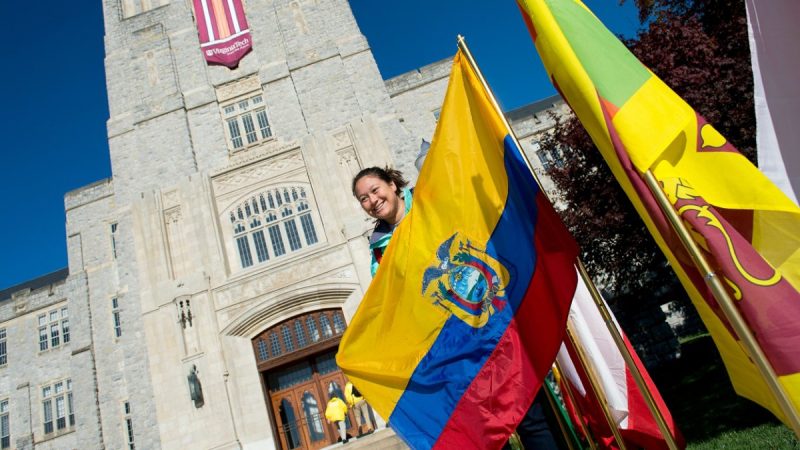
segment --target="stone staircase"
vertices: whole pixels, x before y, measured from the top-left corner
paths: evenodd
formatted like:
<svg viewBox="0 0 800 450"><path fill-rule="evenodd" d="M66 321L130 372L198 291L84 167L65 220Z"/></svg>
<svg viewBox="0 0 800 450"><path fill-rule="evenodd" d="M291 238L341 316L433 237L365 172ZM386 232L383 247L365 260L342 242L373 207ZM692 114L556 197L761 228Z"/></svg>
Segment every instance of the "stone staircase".
<svg viewBox="0 0 800 450"><path fill-rule="evenodd" d="M347 444L338 443L324 448L323 450L355 450L359 449L364 450L408 450L409 447L398 437L392 429L388 428L384 428L378 430L371 434L358 438L351 438Z"/></svg>

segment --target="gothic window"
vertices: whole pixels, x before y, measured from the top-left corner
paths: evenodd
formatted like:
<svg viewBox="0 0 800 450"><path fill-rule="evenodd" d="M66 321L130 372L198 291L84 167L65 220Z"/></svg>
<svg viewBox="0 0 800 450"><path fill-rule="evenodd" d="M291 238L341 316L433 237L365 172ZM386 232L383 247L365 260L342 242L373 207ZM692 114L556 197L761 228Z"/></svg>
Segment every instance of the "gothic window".
<svg viewBox="0 0 800 450"><path fill-rule="evenodd" d="M337 334L342 333L344 330L344 323L342 314L338 312L334 314L333 319L334 332Z"/></svg>
<svg viewBox="0 0 800 450"><path fill-rule="evenodd" d="M273 356L277 356L281 354L280 344L279 343L277 333L272 332L274 333L269 334L271 347L272 355Z"/></svg>
<svg viewBox="0 0 800 450"><path fill-rule="evenodd" d="M42 401L43 415L44 433L47 434L73 427L75 423L71 379L60 381L42 387Z"/></svg>
<svg viewBox="0 0 800 450"><path fill-rule="evenodd" d="M254 338L252 342L254 353L259 363L271 359L327 341L341 336L345 330L344 318L340 309L328 309L308 313L293 318L264 331Z"/></svg>
<svg viewBox="0 0 800 450"><path fill-rule="evenodd" d="M283 327L282 332L284 347L285 348L287 352L293 351L294 350L294 346L290 330L288 326L287 327Z"/></svg>
<svg viewBox="0 0 800 450"><path fill-rule="evenodd" d="M306 346L307 341L306 340L304 330L301 321L296 321L295 323L295 327L296 337L299 347L303 347Z"/></svg>
<svg viewBox="0 0 800 450"><path fill-rule="evenodd" d="M565 162L563 152L561 148L556 148L551 150L551 153L555 161L556 166L560 168L562 168L565 166Z"/></svg>
<svg viewBox="0 0 800 450"><path fill-rule="evenodd" d="M272 245L272 249L276 257L277 256L282 256L285 252L285 248L279 225L273 225L268 228Z"/></svg>
<svg viewBox="0 0 800 450"><path fill-rule="evenodd" d="M126 442L128 450L135 450L134 438L132 418L130 403L126 401L123 406L125 425L125 434Z"/></svg>
<svg viewBox="0 0 800 450"><path fill-rule="evenodd" d="M116 242L118 227L118 223L112 223L110 226L110 235L112 255L113 259L117 259L117 242Z"/></svg>
<svg viewBox="0 0 800 450"><path fill-rule="evenodd" d="M39 315L38 320L39 350L44 351L50 348L56 349L63 344L69 343L70 339L68 312L68 308L64 308L51 310L48 313Z"/></svg>
<svg viewBox="0 0 800 450"><path fill-rule="evenodd" d="M9 407L9 403L8 398L4 400L0 401L0 449L6 449L10 448L10 430Z"/></svg>
<svg viewBox="0 0 800 450"><path fill-rule="evenodd" d="M308 428L308 433L311 441L314 442L324 439L324 434L322 420L321 421L322 413L318 401L310 391L305 391L302 397L303 411L305 416L305 420Z"/></svg>
<svg viewBox="0 0 800 450"><path fill-rule="evenodd" d="M250 197L232 208L228 214L241 268L245 268L293 253L318 243L318 220L309 201L305 186L282 186L268 188Z"/></svg>
<svg viewBox="0 0 800 450"><path fill-rule="evenodd" d="M322 375L324 374L331 373L339 369L336 363L335 357L335 353L331 352L330 353L326 353L316 357L315 360L315 364L317 368L318 373Z"/></svg>
<svg viewBox="0 0 800 450"><path fill-rule="evenodd" d="M307 317L306 322L307 327L308 327L311 338L314 342L318 341L320 338L319 332L315 321L313 317Z"/></svg>
<svg viewBox="0 0 800 450"><path fill-rule="evenodd" d="M7 349L6 328L0 328L0 366L3 366L7 364Z"/></svg>
<svg viewBox="0 0 800 450"><path fill-rule="evenodd" d="M114 332L115 337L120 338L122 334L121 325L121 321L119 301L117 297L113 297L111 301L112 311L112 321Z"/></svg>
<svg viewBox="0 0 800 450"><path fill-rule="evenodd" d="M69 322L68 315L68 308L65 307L61 309L61 325L63 341L64 343L68 343L70 340Z"/></svg>
<svg viewBox="0 0 800 450"><path fill-rule="evenodd" d="M563 168L565 164L562 151L558 148L550 149L543 149L538 142L534 142L532 148L542 165L545 171L547 171L554 167Z"/></svg>
<svg viewBox="0 0 800 450"><path fill-rule="evenodd" d="M301 248L301 244L300 237L297 230L296 221L288 221L284 224L286 229L287 237L289 241L290 250L293 251L297 250Z"/></svg>
<svg viewBox="0 0 800 450"><path fill-rule="evenodd" d="M259 359L262 360L266 360L269 358L268 347L267 349L267 344L263 339L258 341L258 351Z"/></svg>
<svg viewBox="0 0 800 450"><path fill-rule="evenodd" d="M285 424L283 430L281 430L285 435L289 448L292 449L299 447L301 443L297 426L298 424L292 403L286 399L282 399L280 405L279 409L282 423Z"/></svg>
<svg viewBox="0 0 800 450"><path fill-rule="evenodd" d="M333 334L329 318L324 315L320 317L320 325L322 329L322 331L323 337L327 338L332 336Z"/></svg>
<svg viewBox="0 0 800 450"><path fill-rule="evenodd" d="M262 94L258 94L249 97L236 99L226 104L221 105L227 138L232 151L238 151L273 137Z"/></svg>

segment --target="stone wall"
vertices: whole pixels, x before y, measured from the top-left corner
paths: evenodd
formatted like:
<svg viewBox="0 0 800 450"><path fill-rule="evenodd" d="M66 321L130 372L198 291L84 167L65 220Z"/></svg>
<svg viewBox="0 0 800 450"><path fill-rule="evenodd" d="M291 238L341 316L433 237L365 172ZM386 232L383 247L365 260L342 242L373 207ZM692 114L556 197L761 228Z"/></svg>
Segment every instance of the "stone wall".
<svg viewBox="0 0 800 450"><path fill-rule="evenodd" d="M75 426L68 425L59 431L54 420L52 432L46 434L44 428L43 387L73 379L72 389L76 408L75 416L78 421L92 421L94 411L82 407L85 399L91 397L91 386L86 383L77 384L80 376L72 370L72 353L77 347L75 332L76 321L69 318L72 308L70 302L70 287L63 270L51 276L46 276L39 280L34 280L25 288L16 290L0 302L0 327L5 330L7 363L0 367L0 399L8 399L9 406L12 446L21 449L39 448L43 449L78 448L78 434ZM46 341L47 348L40 351L39 334L39 316L44 316L48 333L51 324L56 324L57 346L48 334ZM69 342L64 342L62 320L69 320ZM50 321L50 313L55 314L55 322Z"/></svg>

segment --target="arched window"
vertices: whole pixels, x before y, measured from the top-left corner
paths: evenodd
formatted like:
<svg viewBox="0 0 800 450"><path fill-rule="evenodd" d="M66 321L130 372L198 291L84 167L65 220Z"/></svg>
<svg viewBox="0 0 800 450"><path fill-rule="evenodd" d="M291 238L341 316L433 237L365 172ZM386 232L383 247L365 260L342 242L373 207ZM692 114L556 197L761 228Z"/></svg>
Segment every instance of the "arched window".
<svg viewBox="0 0 800 450"><path fill-rule="evenodd" d="M344 333L346 327L341 309L325 309L305 313L282 322L263 331L252 340L253 350L259 364L263 362L279 359L284 356L327 341L331 339L336 339ZM329 371L337 369L334 359L327 361L318 362L322 374L326 372L321 367L328 367Z"/></svg>
<svg viewBox="0 0 800 450"><path fill-rule="evenodd" d="M318 224L309 202L305 186L281 186L269 188L252 196L232 208L229 215L241 267L246 268L258 263L264 262L287 255L318 243L319 239L317 231Z"/></svg>
<svg viewBox="0 0 800 450"><path fill-rule="evenodd" d="M326 315L322 315L321 317L320 315L320 324L322 329L322 333L325 338L332 337L333 333L330 322L327 316Z"/></svg>
<svg viewBox="0 0 800 450"><path fill-rule="evenodd" d="M324 439L324 434L322 420L321 421L322 413L318 401L310 391L305 391L302 396L303 411L305 415L305 419L308 429L310 440L313 442Z"/></svg>
<svg viewBox="0 0 800 450"><path fill-rule="evenodd" d="M258 351L259 359L263 361L268 359L269 355L267 347L267 343L263 340L258 340Z"/></svg>
<svg viewBox="0 0 800 450"><path fill-rule="evenodd" d="M307 344L303 327L301 321L296 321L295 323L295 327L296 337L299 347L305 347Z"/></svg>
<svg viewBox="0 0 800 450"><path fill-rule="evenodd" d="M273 356L277 356L281 354L280 344L279 343L277 333L274 332L270 334L270 343L272 354Z"/></svg>
<svg viewBox="0 0 800 450"><path fill-rule="evenodd" d="M294 350L294 346L289 327L288 326L282 328L282 334L283 338L284 346L287 352L290 352Z"/></svg>
<svg viewBox="0 0 800 450"><path fill-rule="evenodd" d="M298 421L291 402L286 399L282 399L280 405L279 412L280 410L281 421L284 425L284 427L281 431L286 437L287 442L290 449L298 447L301 445L298 429Z"/></svg>
<svg viewBox="0 0 800 450"><path fill-rule="evenodd" d="M317 342L320 338L319 332L315 321L313 317L310 316L306 318L306 324L309 330L310 335L312 340L312 341Z"/></svg>
<svg viewBox="0 0 800 450"><path fill-rule="evenodd" d="M335 312L333 318L333 324L335 333L338 334L343 333L344 329L345 329L343 317L341 313L339 312Z"/></svg>

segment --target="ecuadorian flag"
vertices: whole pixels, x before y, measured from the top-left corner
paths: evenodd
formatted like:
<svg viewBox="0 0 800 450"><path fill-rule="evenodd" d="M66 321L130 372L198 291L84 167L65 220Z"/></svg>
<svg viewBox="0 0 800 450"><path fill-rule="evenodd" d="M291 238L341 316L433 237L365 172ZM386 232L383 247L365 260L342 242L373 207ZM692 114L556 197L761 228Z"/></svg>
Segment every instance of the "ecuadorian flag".
<svg viewBox="0 0 800 450"><path fill-rule="evenodd" d="M396 230L379 269L341 341L336 363L411 448L500 448L529 407L561 344L571 300L575 289L577 246L538 187L473 69L460 52L456 55L438 127L414 193L412 210Z"/></svg>

